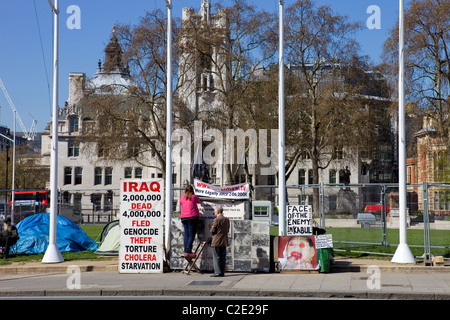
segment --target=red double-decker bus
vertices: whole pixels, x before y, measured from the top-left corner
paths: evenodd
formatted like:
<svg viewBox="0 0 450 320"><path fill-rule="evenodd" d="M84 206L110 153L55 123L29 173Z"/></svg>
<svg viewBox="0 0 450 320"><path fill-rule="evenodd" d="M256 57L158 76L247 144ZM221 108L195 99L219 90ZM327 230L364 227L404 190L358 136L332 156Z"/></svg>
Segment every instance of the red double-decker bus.
<svg viewBox="0 0 450 320"><path fill-rule="evenodd" d="M48 206L50 203L50 191L48 190L33 190L31 191L15 191L14 194L14 205L31 205ZM12 203L12 194L10 197L10 203Z"/></svg>
<svg viewBox="0 0 450 320"><path fill-rule="evenodd" d="M50 190L30 190L28 191L14 191L14 223L18 223L25 218L36 213L45 212L50 204ZM12 209L12 194L10 195L9 204L10 206L9 211L13 210Z"/></svg>

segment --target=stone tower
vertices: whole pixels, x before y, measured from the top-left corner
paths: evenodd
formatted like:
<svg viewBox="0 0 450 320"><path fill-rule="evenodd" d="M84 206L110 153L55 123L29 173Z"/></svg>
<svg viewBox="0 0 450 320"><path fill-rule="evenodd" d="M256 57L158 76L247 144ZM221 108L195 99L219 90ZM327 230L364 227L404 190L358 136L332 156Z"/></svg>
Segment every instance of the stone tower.
<svg viewBox="0 0 450 320"><path fill-rule="evenodd" d="M182 51L180 55L179 66L179 76L181 81L180 96L188 109L193 114L199 114L201 118L207 115L208 111L212 111L216 108L220 108L219 95L226 90L226 74L227 66L226 51L228 47L225 35L228 29L225 11L220 8L216 14L211 14L211 5L209 0L202 0L199 14L195 13L193 8L183 8L181 29L183 34L179 44ZM205 111L206 115L202 115Z"/></svg>

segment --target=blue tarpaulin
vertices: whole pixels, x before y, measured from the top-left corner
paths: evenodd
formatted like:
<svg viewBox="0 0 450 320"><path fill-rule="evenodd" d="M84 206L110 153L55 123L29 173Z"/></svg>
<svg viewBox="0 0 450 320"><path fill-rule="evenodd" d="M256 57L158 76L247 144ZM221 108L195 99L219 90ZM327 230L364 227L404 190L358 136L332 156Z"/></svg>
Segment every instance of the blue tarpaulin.
<svg viewBox="0 0 450 320"><path fill-rule="evenodd" d="M19 234L20 238L15 245L11 247L11 253L18 254L26 254L45 253L49 243L49 235L50 213L40 213L28 217L23 220L16 226ZM98 244L85 233L79 226L69 219L61 215L57 215L57 232L56 243L60 252L78 252L97 249Z"/></svg>

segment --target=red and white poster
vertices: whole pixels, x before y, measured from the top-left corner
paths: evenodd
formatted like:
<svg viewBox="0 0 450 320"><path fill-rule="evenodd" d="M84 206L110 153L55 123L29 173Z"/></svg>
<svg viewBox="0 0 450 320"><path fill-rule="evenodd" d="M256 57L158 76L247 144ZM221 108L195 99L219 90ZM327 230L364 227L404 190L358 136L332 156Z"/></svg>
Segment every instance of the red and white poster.
<svg viewBox="0 0 450 320"><path fill-rule="evenodd" d="M120 236L119 259L119 273L163 273L163 233L164 199L164 182L161 178L157 180L126 179L121 180L120 207Z"/></svg>
<svg viewBox="0 0 450 320"><path fill-rule="evenodd" d="M319 269L317 250L315 246L315 236L283 236L278 238L278 257L279 268L282 270L315 270Z"/></svg>

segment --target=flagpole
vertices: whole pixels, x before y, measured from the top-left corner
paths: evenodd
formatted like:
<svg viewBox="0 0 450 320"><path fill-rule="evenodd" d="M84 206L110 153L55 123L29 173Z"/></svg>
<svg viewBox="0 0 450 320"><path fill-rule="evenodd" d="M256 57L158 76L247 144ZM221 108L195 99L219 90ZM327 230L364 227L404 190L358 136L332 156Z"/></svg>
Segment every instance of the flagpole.
<svg viewBox="0 0 450 320"><path fill-rule="evenodd" d="M167 12L167 69L166 100L167 105L166 124L166 184L165 188L166 192L165 201L166 210L165 221L165 241L166 253L170 252L170 229L172 217L172 33L172 0L166 0Z"/></svg>
<svg viewBox="0 0 450 320"><path fill-rule="evenodd" d="M64 261L56 244L57 213L58 201L57 176L58 174L58 125L58 75L59 53L58 49L59 43L58 44L59 36L59 0L55 0L55 5L49 0L51 6L54 13L54 44L53 49L54 53L53 60L53 88L52 133L52 146L51 155L50 178L51 189L50 210L49 237L49 244L42 261L44 263L59 263Z"/></svg>
<svg viewBox="0 0 450 320"><path fill-rule="evenodd" d="M404 85L404 9L403 0L399 0L399 80L398 88L399 96L399 110L398 114L399 122L398 128L399 142L398 140L399 148L399 218L399 244L391 261L395 263L415 263L415 259L407 243L406 199L406 161L405 118Z"/></svg>
<svg viewBox="0 0 450 320"><path fill-rule="evenodd" d="M279 144L278 157L279 161L278 168L279 197L278 215L279 233L280 237L285 235L285 211L286 207L285 200L286 196L285 181L285 149L284 151L285 143L284 120L284 45L283 14L283 0L279 0L279 93L278 91L279 99Z"/></svg>

